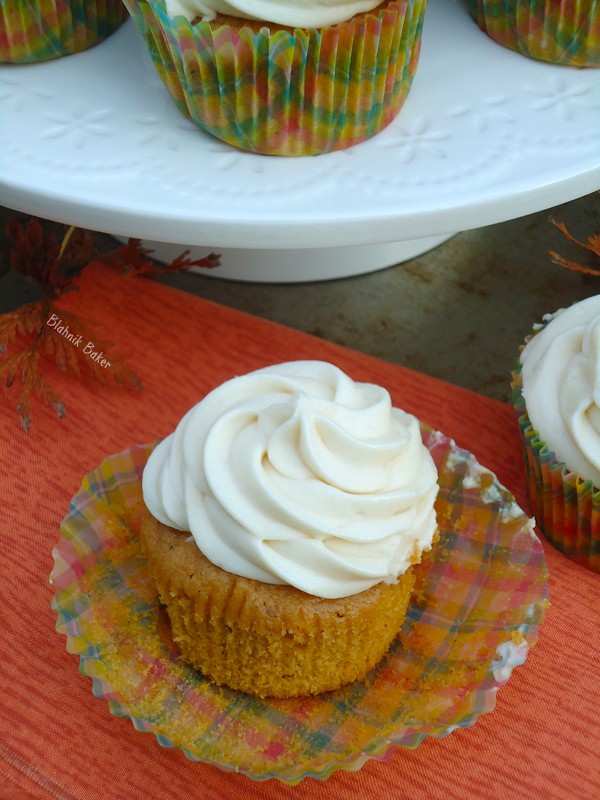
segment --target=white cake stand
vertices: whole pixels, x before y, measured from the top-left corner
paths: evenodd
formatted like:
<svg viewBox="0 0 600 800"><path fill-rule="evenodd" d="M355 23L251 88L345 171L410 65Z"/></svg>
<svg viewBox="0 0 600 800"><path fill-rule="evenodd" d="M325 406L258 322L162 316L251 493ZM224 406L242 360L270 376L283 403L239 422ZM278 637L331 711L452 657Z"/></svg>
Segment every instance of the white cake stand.
<svg viewBox="0 0 600 800"><path fill-rule="evenodd" d="M90 51L44 64L0 66L0 197L3 205L38 216L120 236L146 239L164 261L190 247L196 257L215 251L222 255L222 266L206 275L252 281L294 282L327 279L369 272L417 256L458 232L511 219L580 197L600 188L600 70L568 68L532 61L492 43L472 22L461 0L428 0L421 58L410 96L394 123L371 140L344 151L306 158L267 157L241 152L205 134L179 114L154 69L141 38L130 20L108 40Z"/></svg>

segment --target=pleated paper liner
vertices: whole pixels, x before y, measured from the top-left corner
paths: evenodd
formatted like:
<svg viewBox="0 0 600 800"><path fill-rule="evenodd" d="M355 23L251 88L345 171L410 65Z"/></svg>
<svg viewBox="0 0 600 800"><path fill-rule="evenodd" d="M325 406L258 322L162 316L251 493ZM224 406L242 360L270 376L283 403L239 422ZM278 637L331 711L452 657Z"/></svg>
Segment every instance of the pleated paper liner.
<svg viewBox="0 0 600 800"><path fill-rule="evenodd" d="M469 8L471 16L482 30L497 43L531 58L553 63L579 67L600 66L600 0L469 0Z"/></svg>
<svg viewBox="0 0 600 800"><path fill-rule="evenodd" d="M568 468L547 445L533 426L527 414L525 400L522 393L522 371L520 361L512 374L512 402L517 414L525 460L528 485L528 493L533 513L540 529L553 545L571 559L595 571L600 573L600 490L589 480L584 480Z"/></svg>
<svg viewBox="0 0 600 800"><path fill-rule="evenodd" d="M274 778L293 785L308 776L325 779L337 769L357 770L369 759L385 759L398 747L416 748L427 736L444 737L459 727L470 728L482 714L494 710L497 691L508 681L513 667L524 663L529 649L535 644L548 602L547 570L541 543L534 534L532 524L494 475L442 434L425 429L424 438L438 466L441 485L438 503L440 538L432 553L417 570L417 587L403 629L388 655L363 681L308 699L261 701L212 683L178 659L167 619L145 567L137 536L142 511L141 475L152 446L139 446L108 458L85 478L63 523L51 578L55 591L52 606L58 615L57 630L67 637L67 649L80 657L80 672L92 678L94 695L105 699L114 715L130 718L136 729L153 733L161 745L180 748L187 757L259 780Z"/></svg>
<svg viewBox="0 0 600 800"><path fill-rule="evenodd" d="M426 0L398 0L382 5L371 13L356 16L347 22L318 29L279 29L269 32L268 23L256 30L242 20L232 20L218 27L215 23L199 21L192 24L182 15L172 19L166 14L164 0L124 0L142 34L156 68L181 113L216 138L247 151L265 154L293 156L311 155L346 148L366 140L386 127L397 115L408 94L418 62Z"/></svg>
<svg viewBox="0 0 600 800"><path fill-rule="evenodd" d="M121 0L36 0L0 0L0 62L23 63L45 61L73 54L87 49L109 37L130 15Z"/></svg>

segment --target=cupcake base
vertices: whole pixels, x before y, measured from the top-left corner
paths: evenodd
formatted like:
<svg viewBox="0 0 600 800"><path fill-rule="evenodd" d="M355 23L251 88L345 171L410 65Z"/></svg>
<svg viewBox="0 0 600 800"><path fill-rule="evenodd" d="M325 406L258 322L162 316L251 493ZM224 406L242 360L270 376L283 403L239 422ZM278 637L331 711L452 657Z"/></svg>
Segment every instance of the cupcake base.
<svg viewBox="0 0 600 800"><path fill-rule="evenodd" d="M322 693L363 678L383 657L402 626L414 584L412 567L393 584L381 583L357 595L336 599L325 599L306 594L291 586L267 584L234 575L212 564L200 551L190 535L165 526L148 514L142 524L140 538L149 569L170 619L174 640L180 649L182 658L216 683L259 697L288 698Z"/></svg>
<svg viewBox="0 0 600 800"><path fill-rule="evenodd" d="M346 22L319 29L288 29L266 24L261 27L231 18L191 24L183 15L170 19L163 0L124 0L144 38L156 68L180 111L205 131L227 143L251 152L290 156L312 155L349 147L375 135L393 121L408 94L418 62L422 24L427 0L400 0L383 4L370 13L357 16Z"/></svg>
<svg viewBox="0 0 600 800"><path fill-rule="evenodd" d="M29 0L0 0L0 63L27 63L51 60L86 50L104 40L120 27L129 15L121 0L40 0L36 2Z"/></svg>
<svg viewBox="0 0 600 800"><path fill-rule="evenodd" d="M566 3L559 0L469 0L469 8L471 16L481 29L497 43L533 59L564 65L582 67L600 67L600 0L570 0Z"/></svg>
<svg viewBox="0 0 600 800"><path fill-rule="evenodd" d="M592 570L600 573L600 489L569 470L564 462L559 461L534 428L528 416L522 390L522 374L520 362L512 373L512 403L517 413L525 459L529 500L538 525L548 540L559 550L571 559Z"/></svg>

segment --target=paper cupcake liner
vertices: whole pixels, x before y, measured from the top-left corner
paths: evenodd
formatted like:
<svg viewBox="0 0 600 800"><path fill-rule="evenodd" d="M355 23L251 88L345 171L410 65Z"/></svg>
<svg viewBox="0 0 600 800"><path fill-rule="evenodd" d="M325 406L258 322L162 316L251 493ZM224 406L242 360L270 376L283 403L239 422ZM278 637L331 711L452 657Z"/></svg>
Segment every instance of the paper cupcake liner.
<svg viewBox="0 0 600 800"><path fill-rule="evenodd" d="M124 0L144 38L156 68L180 111L205 131L227 143L255 153L294 156L315 154L346 148L372 137L395 118L408 93L417 67L426 0L398 0L375 12L358 16L347 22L319 29L269 31L267 24L257 33L249 25L213 27L211 23L200 21L192 25L182 15L170 20L165 10L164 0Z"/></svg>
<svg viewBox="0 0 600 800"><path fill-rule="evenodd" d="M600 573L600 490L589 480L583 480L575 473L569 470L566 464L558 459L531 423L527 413L525 400L522 393L522 367L520 361L512 373L511 400L517 414L525 460L528 485L528 494L533 513L542 532L554 546L574 561Z"/></svg>
<svg viewBox="0 0 600 800"><path fill-rule="evenodd" d="M574 66L600 66L600 0L469 0L469 8L472 17L482 30L496 42L531 58L559 64Z"/></svg>
<svg viewBox="0 0 600 800"><path fill-rule="evenodd" d="M337 770L358 770L368 759L387 759L396 747L416 748L427 736L444 737L459 727L470 728L482 714L493 710L498 689L508 681L513 667L523 663L536 640L548 601L547 571L542 547L530 521L492 474L443 435L426 429L423 436L440 470L440 491L437 503L440 537L432 552L417 569L417 586L402 631L384 660L363 681L311 698L263 701L212 683L179 659L166 615L145 565L137 534L142 514L141 474L153 445L136 447L106 459L98 469L85 478L62 525L51 578L55 591L52 606L58 615L57 630L67 636L67 649L80 657L80 672L92 678L94 695L105 699L114 715L130 718L136 729L153 733L162 746L180 748L187 757L259 780L274 778L293 785L309 776L323 780Z"/></svg>
<svg viewBox="0 0 600 800"><path fill-rule="evenodd" d="M108 37L129 17L122 0L0 0L0 62L23 63L50 60L85 50Z"/></svg>

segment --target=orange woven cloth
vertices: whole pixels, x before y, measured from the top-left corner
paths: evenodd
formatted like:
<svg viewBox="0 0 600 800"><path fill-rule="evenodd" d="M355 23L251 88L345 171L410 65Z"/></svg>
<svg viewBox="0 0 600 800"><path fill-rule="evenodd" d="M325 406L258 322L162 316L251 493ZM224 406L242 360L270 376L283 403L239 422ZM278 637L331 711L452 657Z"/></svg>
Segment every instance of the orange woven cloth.
<svg viewBox="0 0 600 800"><path fill-rule="evenodd" d="M509 406L402 368L138 278L127 280L106 268L96 267L86 270L79 291L64 298L63 306L101 324L102 335L115 343L110 355L122 353L143 381L142 391L80 381L68 373L61 374L56 385L68 408L62 421L50 410L36 404L29 434L21 430L14 409L16 390L1 389L0 403L2 503L0 509L0 797L4 800L160 800L202 798L361 800L368 798L473 800L590 800L600 797L600 576L573 563L546 544L551 602L536 645L498 694L496 710L480 717L473 728L456 730L444 739L427 739L415 750L399 748L387 762L369 761L357 772L337 772L323 782L309 778L292 787L275 780L260 782L188 760L179 750L161 748L154 736L136 732L129 720L112 716L106 701L93 697L90 679L79 674L77 658L66 651L64 637L55 632L56 616L50 607L53 590L49 580L60 524L84 475L97 467L105 456L167 435L190 405L223 380L271 363L302 358L330 360L357 379L382 384L390 390L394 402L452 438L497 475L526 511L525 480L516 420Z"/></svg>

